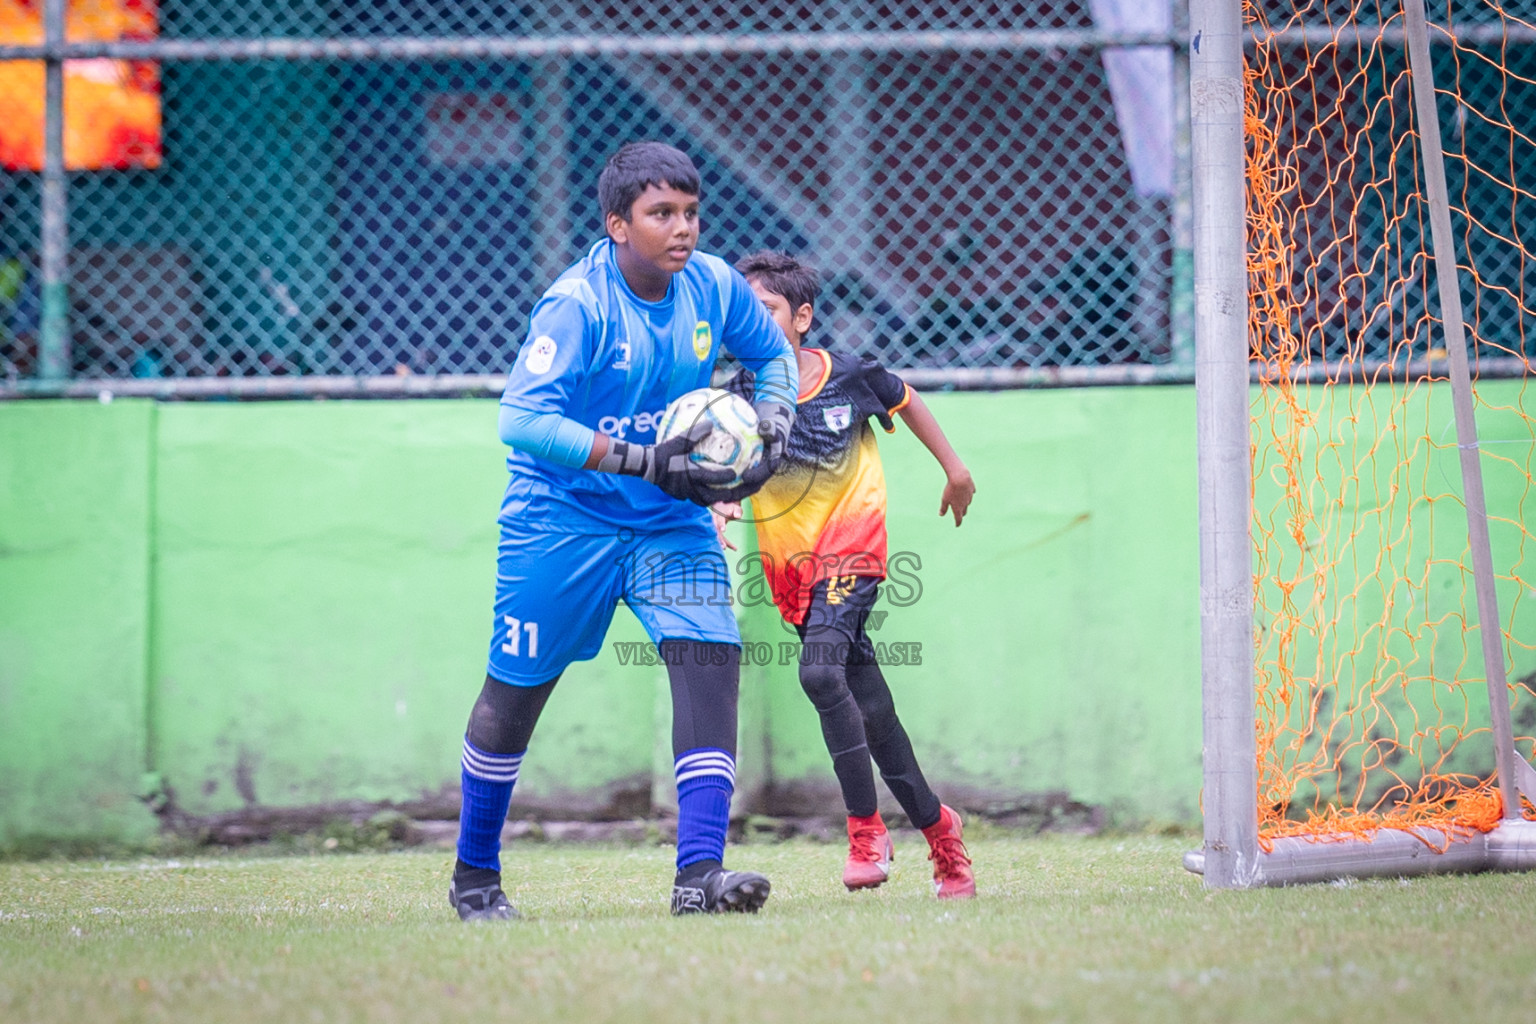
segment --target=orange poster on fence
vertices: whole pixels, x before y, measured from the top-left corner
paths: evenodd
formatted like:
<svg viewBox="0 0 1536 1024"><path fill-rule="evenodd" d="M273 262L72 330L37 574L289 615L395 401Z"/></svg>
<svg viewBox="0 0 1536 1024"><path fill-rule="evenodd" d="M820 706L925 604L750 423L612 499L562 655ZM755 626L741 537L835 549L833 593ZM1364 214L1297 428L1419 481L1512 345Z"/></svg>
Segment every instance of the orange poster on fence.
<svg viewBox="0 0 1536 1024"><path fill-rule="evenodd" d="M64 151L66 168L79 170L157 168L161 160L161 113L158 63L151 61L126 61L103 58L65 61ZM0 166L7 170L40 171L43 163L44 66L42 61L0 61ZM71 41L150 40L158 35L157 0L68 0L65 37ZM0 0L0 44L39 44L44 40L42 0Z"/></svg>

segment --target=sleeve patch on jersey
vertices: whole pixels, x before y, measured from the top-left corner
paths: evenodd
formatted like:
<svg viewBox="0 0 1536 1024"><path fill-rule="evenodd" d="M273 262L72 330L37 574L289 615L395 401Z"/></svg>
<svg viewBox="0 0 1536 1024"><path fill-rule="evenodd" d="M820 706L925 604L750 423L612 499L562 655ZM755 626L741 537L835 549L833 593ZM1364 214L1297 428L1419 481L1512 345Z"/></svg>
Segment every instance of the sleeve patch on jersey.
<svg viewBox="0 0 1536 1024"><path fill-rule="evenodd" d="M529 372L536 375L547 373L551 369L557 350L556 343L553 338L547 335L541 335L530 343L525 365Z"/></svg>

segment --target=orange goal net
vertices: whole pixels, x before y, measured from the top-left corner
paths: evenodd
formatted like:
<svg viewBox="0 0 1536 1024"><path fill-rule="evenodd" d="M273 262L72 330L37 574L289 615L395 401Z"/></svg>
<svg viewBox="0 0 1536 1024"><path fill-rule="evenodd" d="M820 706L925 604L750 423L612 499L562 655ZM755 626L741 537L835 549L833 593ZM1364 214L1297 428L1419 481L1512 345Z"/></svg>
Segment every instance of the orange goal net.
<svg viewBox="0 0 1536 1024"><path fill-rule="evenodd" d="M1428 825L1448 836L1492 828L1501 817L1485 674L1417 123L1400 0L1253 0L1244 7L1251 360L1257 380L1251 408L1260 846L1282 836L1328 837ZM1536 26L1488 0L1428 0L1430 48L1473 385L1498 603L1517 755L1529 764L1536 730L1536 396L1530 385L1536 338Z"/></svg>

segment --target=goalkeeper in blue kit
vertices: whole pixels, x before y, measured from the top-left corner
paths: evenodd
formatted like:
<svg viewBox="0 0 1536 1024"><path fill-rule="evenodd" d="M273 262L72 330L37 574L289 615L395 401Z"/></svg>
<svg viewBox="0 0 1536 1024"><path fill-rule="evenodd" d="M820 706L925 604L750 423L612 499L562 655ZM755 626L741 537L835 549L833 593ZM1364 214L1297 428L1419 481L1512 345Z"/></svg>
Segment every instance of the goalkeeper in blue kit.
<svg viewBox="0 0 1536 1024"><path fill-rule="evenodd" d="M798 383L794 352L742 276L720 258L698 251L700 177L687 155L659 142L627 144L610 158L597 184L607 235L556 280L535 306L500 403L499 434L508 447L510 478L501 507L496 596L487 677L470 714L461 760L462 812L450 902L463 920L517 917L501 886L500 836L522 761L541 711L567 665L597 655L618 600L630 607L663 654L670 678L678 810L677 871L670 902L673 914L759 910L769 894L769 881L758 873L727 871L722 863L734 777L740 640L730 602L727 570L706 505L752 494L780 464L793 421ZM711 428L702 422L684 434L658 444L655 428L672 399L708 384L722 345L757 376L756 404L765 457L737 482L730 471L699 465L687 455Z"/></svg>

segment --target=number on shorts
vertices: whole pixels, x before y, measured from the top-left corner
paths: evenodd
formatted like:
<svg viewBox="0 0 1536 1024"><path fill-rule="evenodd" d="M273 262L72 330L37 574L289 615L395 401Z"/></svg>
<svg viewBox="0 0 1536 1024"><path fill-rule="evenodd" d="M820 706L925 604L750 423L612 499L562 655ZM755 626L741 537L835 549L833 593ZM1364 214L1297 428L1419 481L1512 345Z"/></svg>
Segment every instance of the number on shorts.
<svg viewBox="0 0 1536 1024"><path fill-rule="evenodd" d="M503 616L506 627L506 641L500 646L503 652L512 656L520 656L522 634L527 633L527 657L537 658L538 636L538 626L536 622L530 621L525 622L513 616Z"/></svg>

